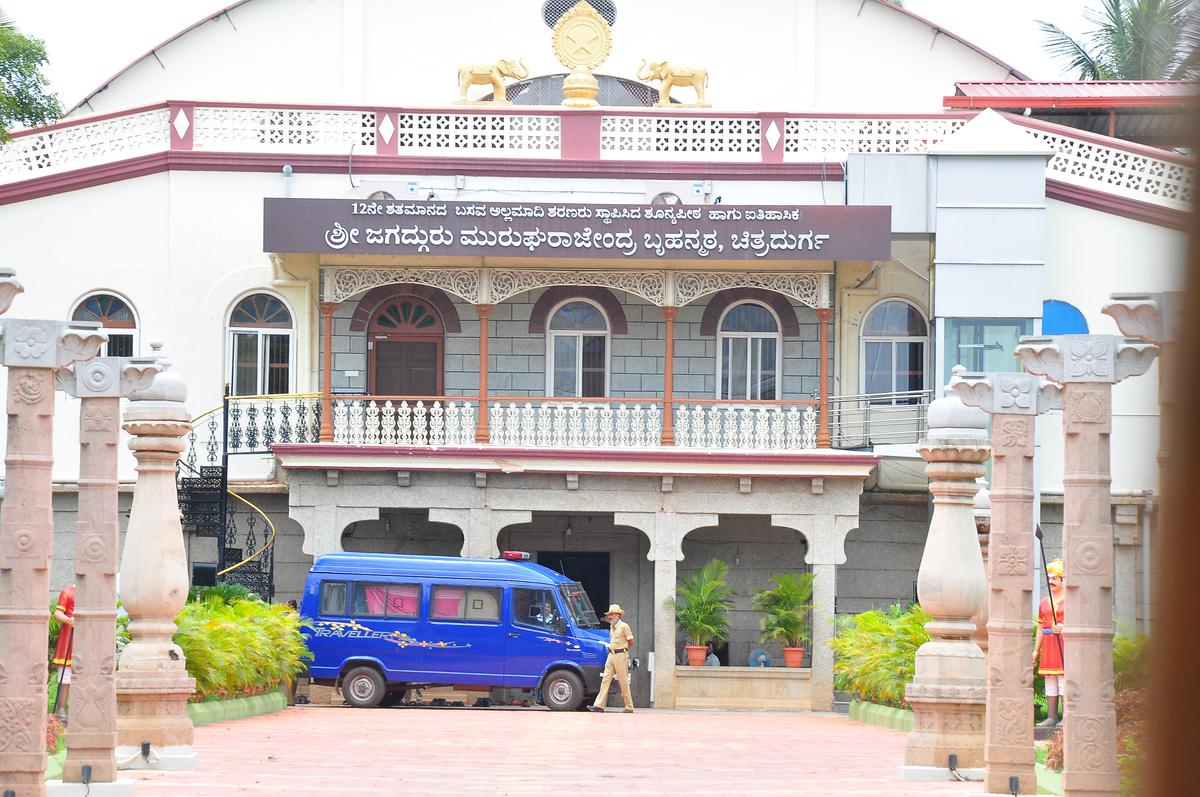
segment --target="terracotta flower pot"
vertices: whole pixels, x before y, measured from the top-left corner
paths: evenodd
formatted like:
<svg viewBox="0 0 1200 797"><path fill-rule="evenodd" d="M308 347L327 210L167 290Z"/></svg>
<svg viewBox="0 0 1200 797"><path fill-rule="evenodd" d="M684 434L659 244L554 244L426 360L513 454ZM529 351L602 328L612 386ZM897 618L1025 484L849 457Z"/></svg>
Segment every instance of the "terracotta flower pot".
<svg viewBox="0 0 1200 797"><path fill-rule="evenodd" d="M689 666L703 666L705 662L707 650L707 646L700 646L686 645L685 648Z"/></svg>
<svg viewBox="0 0 1200 797"><path fill-rule="evenodd" d="M791 668L797 668L802 666L805 648L801 647L783 647L782 649L785 666Z"/></svg>

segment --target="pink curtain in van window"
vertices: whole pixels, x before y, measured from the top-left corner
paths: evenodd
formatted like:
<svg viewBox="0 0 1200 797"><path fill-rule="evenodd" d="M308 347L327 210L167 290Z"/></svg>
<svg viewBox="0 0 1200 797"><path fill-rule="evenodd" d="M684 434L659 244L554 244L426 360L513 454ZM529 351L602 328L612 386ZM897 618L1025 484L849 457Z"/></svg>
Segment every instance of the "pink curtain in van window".
<svg viewBox="0 0 1200 797"><path fill-rule="evenodd" d="M431 618L456 619L464 616L464 605L466 593L466 588L438 587L434 592L432 601Z"/></svg>
<svg viewBox="0 0 1200 797"><path fill-rule="evenodd" d="M372 586L370 585L363 588L368 613L374 615L383 615L387 599L387 586Z"/></svg>
<svg viewBox="0 0 1200 797"><path fill-rule="evenodd" d="M419 612L419 588L415 585L404 585L400 586L392 586L389 590L387 608L389 615L408 616L416 617Z"/></svg>

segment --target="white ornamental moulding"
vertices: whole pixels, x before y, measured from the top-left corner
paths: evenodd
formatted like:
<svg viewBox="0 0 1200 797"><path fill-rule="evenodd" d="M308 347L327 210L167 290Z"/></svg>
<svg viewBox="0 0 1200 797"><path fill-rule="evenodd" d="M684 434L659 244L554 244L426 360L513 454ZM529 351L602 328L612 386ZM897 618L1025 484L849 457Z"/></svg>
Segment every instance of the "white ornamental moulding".
<svg viewBox="0 0 1200 797"><path fill-rule="evenodd" d="M1129 377L1143 374L1148 370L1158 352L1155 345L1133 342L1119 336L1107 335L1062 335L1051 337L1023 336L1013 352L1031 373L1044 375L1059 383L1102 383L1113 384Z"/></svg>
<svg viewBox="0 0 1200 797"><path fill-rule="evenodd" d="M365 268L359 269L334 268L325 270L327 277L325 295L325 301L340 302L372 288L399 283L412 283L438 288L455 295L470 303L475 304L481 301L481 275L478 269L391 269Z"/></svg>
<svg viewBox="0 0 1200 797"><path fill-rule="evenodd" d="M675 279L675 305L682 306L709 294L725 289L747 287L759 288L776 292L812 308L820 308L828 306L826 293L823 289L826 278L825 274L813 273L734 272L690 272L677 275Z"/></svg>
<svg viewBox="0 0 1200 797"><path fill-rule="evenodd" d="M666 296L666 273L662 271L566 271L544 270L493 270L490 275L491 303L499 303L520 293L539 288L563 286L579 286L602 287L624 291L641 297L659 306L665 305Z"/></svg>
<svg viewBox="0 0 1200 797"><path fill-rule="evenodd" d="M1044 378L1025 373L1013 372L969 372L962 366L955 366L949 387L957 393L965 405L978 408L990 414L1021 415L1035 415L1049 410L1062 409L1061 387Z"/></svg>

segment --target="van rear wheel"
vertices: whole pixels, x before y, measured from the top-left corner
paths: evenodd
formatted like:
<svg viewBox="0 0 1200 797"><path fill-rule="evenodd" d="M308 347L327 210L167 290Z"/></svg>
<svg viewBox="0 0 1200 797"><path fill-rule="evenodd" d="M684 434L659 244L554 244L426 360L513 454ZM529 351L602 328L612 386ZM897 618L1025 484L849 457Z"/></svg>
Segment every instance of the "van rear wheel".
<svg viewBox="0 0 1200 797"><path fill-rule="evenodd" d="M575 709L582 703L584 695L583 683L576 674L568 670L556 670L548 675L542 684L543 703L552 710L559 711L570 711Z"/></svg>
<svg viewBox="0 0 1200 797"><path fill-rule="evenodd" d="M385 683L383 677L375 668L368 666L360 666L349 671L343 679L342 684L342 691L346 703L353 707L360 708L368 708L378 706L385 696Z"/></svg>

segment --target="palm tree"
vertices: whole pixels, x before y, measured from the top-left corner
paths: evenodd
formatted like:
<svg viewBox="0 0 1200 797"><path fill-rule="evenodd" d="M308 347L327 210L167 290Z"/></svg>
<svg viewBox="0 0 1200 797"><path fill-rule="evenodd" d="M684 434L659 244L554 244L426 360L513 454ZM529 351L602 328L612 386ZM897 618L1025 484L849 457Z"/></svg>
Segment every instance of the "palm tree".
<svg viewBox="0 0 1200 797"><path fill-rule="evenodd" d="M1039 21L1040 28L1047 37L1045 48L1052 56L1068 61L1070 71L1077 71L1080 80L1125 80L1194 79L1200 76L1200 29L1192 0L1099 0L1101 9L1089 8L1084 17L1097 26L1085 44L1071 37L1055 24Z"/></svg>

